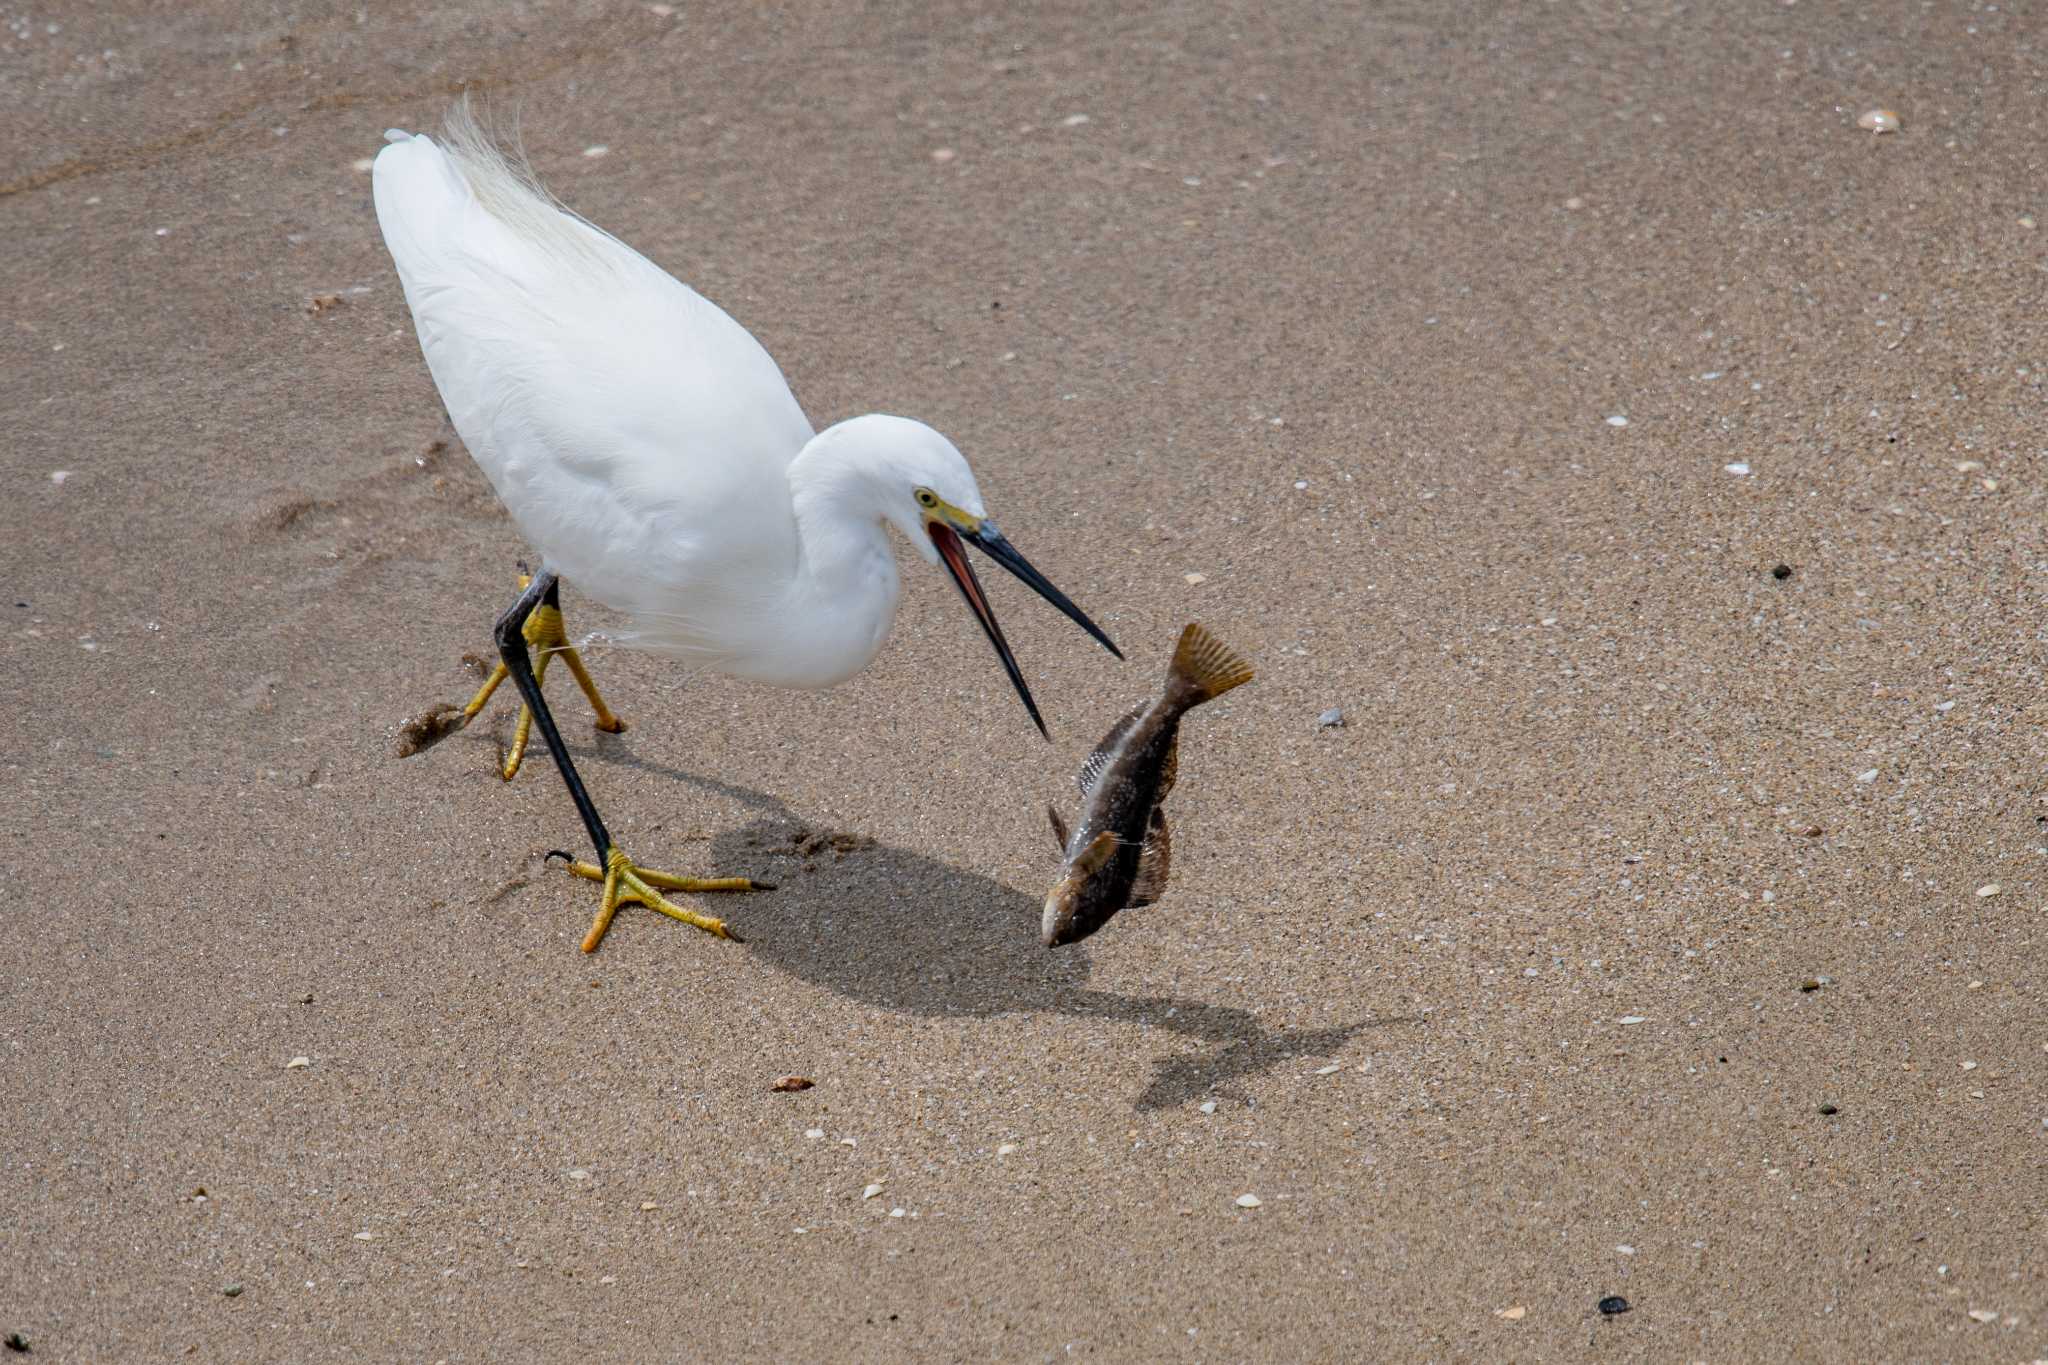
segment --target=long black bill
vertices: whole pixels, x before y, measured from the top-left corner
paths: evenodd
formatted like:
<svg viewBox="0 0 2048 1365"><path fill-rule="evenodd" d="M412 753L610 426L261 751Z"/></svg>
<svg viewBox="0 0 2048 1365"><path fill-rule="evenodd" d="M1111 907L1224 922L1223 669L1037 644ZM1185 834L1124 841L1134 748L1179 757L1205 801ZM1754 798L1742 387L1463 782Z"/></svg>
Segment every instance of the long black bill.
<svg viewBox="0 0 2048 1365"><path fill-rule="evenodd" d="M964 536L936 520L927 524L931 539L962 595L996 651L1016 691L1041 734L1050 739L1048 731L990 604L962 547L962 540L971 542L1083 628L1120 660L1123 656L1106 634L1023 557L990 521L983 520L978 531Z"/></svg>

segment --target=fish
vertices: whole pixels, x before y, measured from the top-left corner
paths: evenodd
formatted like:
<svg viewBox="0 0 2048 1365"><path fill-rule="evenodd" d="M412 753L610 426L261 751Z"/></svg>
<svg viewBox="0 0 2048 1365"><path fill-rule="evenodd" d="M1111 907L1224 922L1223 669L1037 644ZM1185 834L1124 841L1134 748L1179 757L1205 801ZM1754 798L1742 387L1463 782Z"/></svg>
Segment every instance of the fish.
<svg viewBox="0 0 2048 1365"><path fill-rule="evenodd" d="M1079 770L1077 780L1084 804L1072 833L1054 805L1046 809L1065 861L1060 875L1045 901L1040 936L1047 948L1074 943L1098 931L1120 910L1152 904L1164 893L1170 872L1170 832L1161 806L1177 777L1179 725L1186 712L1253 679L1251 665L1200 625L1191 622L1181 633L1159 697L1137 705L1113 724Z"/></svg>

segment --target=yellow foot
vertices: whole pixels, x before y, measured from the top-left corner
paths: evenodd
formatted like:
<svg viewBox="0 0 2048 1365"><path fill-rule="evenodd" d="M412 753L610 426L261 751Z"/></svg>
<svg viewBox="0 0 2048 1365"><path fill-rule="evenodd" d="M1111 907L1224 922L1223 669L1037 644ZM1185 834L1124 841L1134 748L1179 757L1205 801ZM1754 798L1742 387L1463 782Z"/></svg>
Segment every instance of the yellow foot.
<svg viewBox="0 0 2048 1365"><path fill-rule="evenodd" d="M575 860L565 853L550 853L548 858L563 857L572 874L603 883L603 897L598 914L581 946L585 953L594 952L604 938L620 905L634 902L723 938L740 942L740 937L721 920L680 907L659 893L664 890L693 894L774 890L774 884L741 877L719 878L680 877L632 865L621 849L614 845L603 868L591 863Z"/></svg>
<svg viewBox="0 0 2048 1365"><path fill-rule="evenodd" d="M550 661L559 653L594 709L596 729L609 733L622 733L628 726L606 706L578 651L568 643L559 609L542 603L530 613L522 633L535 657L534 669L536 684L543 684ZM499 773L506 782L512 780L522 764L530 738L533 716L530 708L521 703L512 744ZM510 674L501 660L472 699L460 710L460 726L470 723ZM531 581L528 575L520 575L520 585L523 590ZM460 728L449 717L449 729Z"/></svg>

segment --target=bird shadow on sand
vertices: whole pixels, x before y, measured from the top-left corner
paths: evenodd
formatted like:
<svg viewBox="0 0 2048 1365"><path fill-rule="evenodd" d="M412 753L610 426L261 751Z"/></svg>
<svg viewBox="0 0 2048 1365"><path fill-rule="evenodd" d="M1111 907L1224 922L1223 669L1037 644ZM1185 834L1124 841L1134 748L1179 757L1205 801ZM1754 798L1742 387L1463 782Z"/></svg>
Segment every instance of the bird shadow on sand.
<svg viewBox="0 0 2048 1365"><path fill-rule="evenodd" d="M1208 1045L1155 1058L1156 1074L1134 1104L1138 1110L1166 1109L1216 1094L1233 1095L1233 1085L1298 1058L1334 1055L1362 1030L1418 1021L1369 1017L1341 1027L1309 1031L1267 1030L1251 1010L1170 997L1129 996L1088 987L1091 966L1087 943L1050 950L1039 942L1040 901L999 882L862 836L814 827L772 796L642 759L609 747L578 753L579 759L634 768L716 794L745 808L752 818L713 834L702 854L695 843L680 861L709 874L754 876L778 883L774 893L715 901L744 939L745 950L797 977L869 1007L937 1017L980 1018L1035 1012L1144 1025Z"/></svg>

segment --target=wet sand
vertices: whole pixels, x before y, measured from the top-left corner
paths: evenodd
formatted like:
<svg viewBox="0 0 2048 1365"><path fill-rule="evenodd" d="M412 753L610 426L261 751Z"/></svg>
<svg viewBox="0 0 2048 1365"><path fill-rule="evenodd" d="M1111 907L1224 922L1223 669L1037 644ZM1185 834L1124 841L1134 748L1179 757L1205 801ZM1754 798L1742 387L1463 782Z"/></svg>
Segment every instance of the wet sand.
<svg viewBox="0 0 2048 1365"><path fill-rule="evenodd" d="M2048 1355L2048 1013L2042 997L2043 715L2043 30L2008 6L1214 6L1112 18L1089 9L536 6L516 14L121 4L10 15L0 54L5 631L0 737L7 885L0 1315L44 1359L1656 1359L2032 1359ZM364 170L386 126L431 127L464 80L522 108L532 160L564 199L699 287L763 339L818 425L874 408L923 417L961 444L1006 532L1126 647L1121 667L1013 582L990 587L1058 742L1039 740L944 577L910 561L895 639L868 673L829 694L774 693L607 651L593 665L630 731L600 736L562 677L549 691L623 845L657 867L771 877L775 894L718 903L748 939L732 945L629 908L596 956L577 953L596 895L540 860L581 835L543 753L510 785L491 774L511 709L415 759L392 757L396 727L431 703L463 699L525 550L445 422L376 230ZM1042 811L1116 712L1153 689L1176 632L1195 618L1256 659L1259 681L1190 718L1176 792L1173 889L1072 950L1038 947L1037 910L1056 863ZM607 623L570 585L571 632ZM1875 138L1855 120L1882 105L1904 126Z"/></svg>

